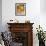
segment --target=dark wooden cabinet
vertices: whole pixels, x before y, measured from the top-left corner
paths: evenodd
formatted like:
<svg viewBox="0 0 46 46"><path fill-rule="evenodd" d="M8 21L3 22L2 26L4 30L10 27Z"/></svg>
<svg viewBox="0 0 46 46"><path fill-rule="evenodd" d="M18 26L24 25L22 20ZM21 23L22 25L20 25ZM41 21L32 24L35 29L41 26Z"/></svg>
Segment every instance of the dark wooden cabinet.
<svg viewBox="0 0 46 46"><path fill-rule="evenodd" d="M6 23L9 25L8 29L9 27L9 31L11 31L13 39L13 41L20 43L24 43L23 44L22 46L33 46L33 29L32 31L33 26L32 28L33 23Z"/></svg>

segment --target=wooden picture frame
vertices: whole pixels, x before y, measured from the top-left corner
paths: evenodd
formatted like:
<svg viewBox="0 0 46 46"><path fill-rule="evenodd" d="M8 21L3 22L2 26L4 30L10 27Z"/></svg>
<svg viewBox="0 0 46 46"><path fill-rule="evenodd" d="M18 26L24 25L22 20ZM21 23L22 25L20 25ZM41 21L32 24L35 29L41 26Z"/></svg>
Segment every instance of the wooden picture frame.
<svg viewBox="0 0 46 46"><path fill-rule="evenodd" d="M26 3L16 3L15 6L15 15L18 16L26 16Z"/></svg>

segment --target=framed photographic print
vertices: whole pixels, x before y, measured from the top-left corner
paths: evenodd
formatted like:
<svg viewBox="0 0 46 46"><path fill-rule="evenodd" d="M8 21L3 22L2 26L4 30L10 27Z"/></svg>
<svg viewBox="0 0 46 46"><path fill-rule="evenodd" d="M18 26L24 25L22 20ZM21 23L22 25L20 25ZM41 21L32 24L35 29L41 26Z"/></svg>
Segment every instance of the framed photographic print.
<svg viewBox="0 0 46 46"><path fill-rule="evenodd" d="M26 16L26 3L16 3L15 6L15 15L18 16Z"/></svg>

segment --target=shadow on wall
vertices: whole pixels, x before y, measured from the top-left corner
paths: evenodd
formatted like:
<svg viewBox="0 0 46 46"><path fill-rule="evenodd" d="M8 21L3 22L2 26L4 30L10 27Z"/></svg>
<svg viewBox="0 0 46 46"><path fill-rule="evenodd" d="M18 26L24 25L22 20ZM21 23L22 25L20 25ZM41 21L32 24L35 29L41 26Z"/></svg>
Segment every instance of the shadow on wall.
<svg viewBox="0 0 46 46"><path fill-rule="evenodd" d="M0 0L0 31L2 31L2 0Z"/></svg>
<svg viewBox="0 0 46 46"><path fill-rule="evenodd" d="M44 13L46 13L46 0L40 0L40 11Z"/></svg>

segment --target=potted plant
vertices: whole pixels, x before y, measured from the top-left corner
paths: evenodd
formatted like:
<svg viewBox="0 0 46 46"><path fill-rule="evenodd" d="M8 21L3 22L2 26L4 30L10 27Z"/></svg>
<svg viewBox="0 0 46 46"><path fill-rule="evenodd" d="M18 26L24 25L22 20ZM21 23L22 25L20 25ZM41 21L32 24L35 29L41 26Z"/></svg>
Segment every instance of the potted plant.
<svg viewBox="0 0 46 46"><path fill-rule="evenodd" d="M39 24L39 28L35 28L37 29L37 33L36 36L38 36L39 44L39 46L45 46L45 37L42 27L41 28Z"/></svg>

